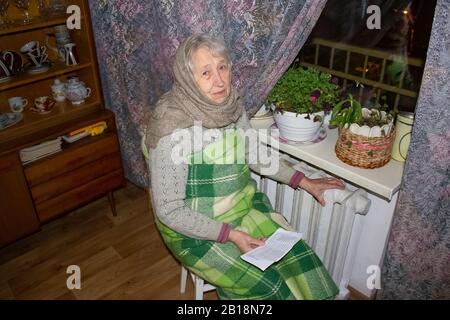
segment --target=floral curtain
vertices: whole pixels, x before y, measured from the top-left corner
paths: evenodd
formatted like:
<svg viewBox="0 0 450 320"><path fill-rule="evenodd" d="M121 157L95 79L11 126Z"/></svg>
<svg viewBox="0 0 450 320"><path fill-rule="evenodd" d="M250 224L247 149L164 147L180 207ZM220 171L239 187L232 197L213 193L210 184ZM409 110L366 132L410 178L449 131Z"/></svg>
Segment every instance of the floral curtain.
<svg viewBox="0 0 450 320"><path fill-rule="evenodd" d="M403 178L402 190L400 192L382 273L381 299L450 299L450 145L450 85L450 0L438 0L435 15L424 74L415 119L411 142Z"/></svg>
<svg viewBox="0 0 450 320"><path fill-rule="evenodd" d="M99 0L91 0L90 7L96 38L96 45L106 106L116 114L126 177L133 182L141 186L148 186L148 180L145 163L140 152L140 140L146 125L148 113L161 95L171 87L172 81L171 72L174 54L179 44L188 36L195 32L207 32L223 38L230 49L233 62L233 83L240 91L249 114L253 115L260 107L272 87L292 62L309 35L327 0L239 0L231 1L185 0L181 1L169 0L152 1L132 0L117 0L113 1Z"/></svg>

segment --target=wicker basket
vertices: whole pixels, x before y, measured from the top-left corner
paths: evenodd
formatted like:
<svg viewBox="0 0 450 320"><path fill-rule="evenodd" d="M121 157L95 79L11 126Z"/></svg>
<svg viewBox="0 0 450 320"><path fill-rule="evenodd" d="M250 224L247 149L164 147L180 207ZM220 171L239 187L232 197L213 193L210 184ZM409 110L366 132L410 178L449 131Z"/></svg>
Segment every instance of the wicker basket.
<svg viewBox="0 0 450 320"><path fill-rule="evenodd" d="M387 137L368 137L352 133L349 129L343 128L339 129L339 137L335 147L335 151L338 158L344 162L350 165L363 168L375 168L382 167L390 161L392 147L395 136L395 129L394 126Z"/></svg>

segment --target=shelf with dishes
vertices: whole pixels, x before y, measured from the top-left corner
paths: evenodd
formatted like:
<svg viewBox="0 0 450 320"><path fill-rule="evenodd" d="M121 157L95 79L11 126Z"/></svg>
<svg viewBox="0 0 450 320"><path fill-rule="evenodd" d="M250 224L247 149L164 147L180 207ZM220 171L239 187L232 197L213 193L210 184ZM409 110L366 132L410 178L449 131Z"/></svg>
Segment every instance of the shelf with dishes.
<svg viewBox="0 0 450 320"><path fill-rule="evenodd" d="M93 65L89 62L79 64L71 66L68 66L63 62L58 61L51 64L47 70L41 72L37 71L37 73L32 71L31 72L24 71L12 77L9 81L5 81L0 83L0 92L6 90L11 89L43 80L57 77L72 73L84 69L89 68Z"/></svg>
<svg viewBox="0 0 450 320"><path fill-rule="evenodd" d="M86 29L76 30L69 30L65 24L59 24L39 29L33 29L26 32L15 34L10 34L0 37L2 45L0 47L0 91L17 86L25 85L30 82L36 81L75 70L89 67L92 60L93 53L90 47L90 39L85 37Z"/></svg>
<svg viewBox="0 0 450 320"><path fill-rule="evenodd" d="M69 73L59 77L51 77L23 86L13 88L0 92L0 113L23 113L23 119L19 122L6 128L0 129L0 142L12 140L20 137L24 135L29 135L36 131L42 130L55 123L61 123L78 117L90 112L93 112L102 105L102 99L98 85L98 81L92 77L92 68L85 68L73 73Z"/></svg>
<svg viewBox="0 0 450 320"><path fill-rule="evenodd" d="M74 0L71 5L81 5L80 22L78 28L72 29L67 25L66 20L70 15L65 16L65 10L57 16L47 16L41 17L36 7L32 13L31 5L36 3L30 3L30 15L32 19L31 24L8 26L0 29L0 91L43 79L79 69L88 67L95 57L91 45L92 40L89 32L91 28L84 14L86 9L81 2ZM16 21L20 15L16 7L16 12L9 10L10 19L15 18Z"/></svg>
<svg viewBox="0 0 450 320"><path fill-rule="evenodd" d="M18 123L0 131L0 155L4 149L5 150L9 149L18 145L40 138L40 134L44 131L46 136L53 128L65 128L69 125L71 121L75 121L84 117L89 117L102 109L102 106L99 101L91 100L79 106L75 106L68 102L56 103L51 113L45 114L39 114L34 112L29 109L22 113L22 118Z"/></svg>

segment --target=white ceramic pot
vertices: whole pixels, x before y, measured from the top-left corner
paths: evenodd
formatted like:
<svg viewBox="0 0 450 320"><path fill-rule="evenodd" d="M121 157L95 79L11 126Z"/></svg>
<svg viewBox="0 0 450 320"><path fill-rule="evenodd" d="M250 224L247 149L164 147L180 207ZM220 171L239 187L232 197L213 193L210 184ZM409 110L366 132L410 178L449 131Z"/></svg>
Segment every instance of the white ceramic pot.
<svg viewBox="0 0 450 320"><path fill-rule="evenodd" d="M308 114L298 114L291 112L284 111L283 113L278 112L274 112L274 119L280 132L280 136L285 138L289 140L302 142L309 141L313 140L319 133L319 131L323 123L324 113L323 111L311 114L309 119L305 118ZM321 121L314 122L313 120L316 115L321 116Z"/></svg>
<svg viewBox="0 0 450 320"><path fill-rule="evenodd" d="M328 114L324 116L324 126L329 126L329 123L331 119L331 112L329 113Z"/></svg>

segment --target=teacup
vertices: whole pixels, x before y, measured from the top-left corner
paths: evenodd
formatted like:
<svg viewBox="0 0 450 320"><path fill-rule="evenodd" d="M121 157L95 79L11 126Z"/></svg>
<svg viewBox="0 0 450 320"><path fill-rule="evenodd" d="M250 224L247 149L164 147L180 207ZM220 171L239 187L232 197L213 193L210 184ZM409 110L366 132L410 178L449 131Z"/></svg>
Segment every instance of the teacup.
<svg viewBox="0 0 450 320"><path fill-rule="evenodd" d="M26 55L30 62L34 65L38 67L42 66L42 64L48 61L48 55L46 52L46 47L44 46L40 46L40 43L37 41L31 41L22 46L23 47L19 50Z"/></svg>
<svg viewBox="0 0 450 320"><path fill-rule="evenodd" d="M52 110L55 103L55 101L48 96L40 96L42 97L37 97L34 101L36 109L35 111L42 113L46 113L51 111Z"/></svg>
<svg viewBox="0 0 450 320"><path fill-rule="evenodd" d="M71 40L69 32L66 26L67 25L59 25L54 27L54 33L48 33L46 37L46 45L58 55L58 57L61 61L65 61L65 52L64 45L68 43L71 43ZM49 42L50 37L55 37L56 47L52 46Z"/></svg>
<svg viewBox="0 0 450 320"><path fill-rule="evenodd" d="M25 54L29 53L33 53L35 55L39 56L43 53L40 51L44 50L45 47L40 45L39 41L30 41L21 47L20 52Z"/></svg>
<svg viewBox="0 0 450 320"><path fill-rule="evenodd" d="M75 65L79 64L79 59L76 50L76 44L74 43L69 43L64 45L65 55L65 62L67 66Z"/></svg>
<svg viewBox="0 0 450 320"><path fill-rule="evenodd" d="M20 54L14 51L10 50L6 50L4 51L0 51L0 78L4 77L8 77L17 74L22 68L22 59Z"/></svg>
<svg viewBox="0 0 450 320"><path fill-rule="evenodd" d="M13 112L21 112L23 111L25 106L28 104L28 100L26 98L18 97L12 97L7 100L12 111Z"/></svg>

